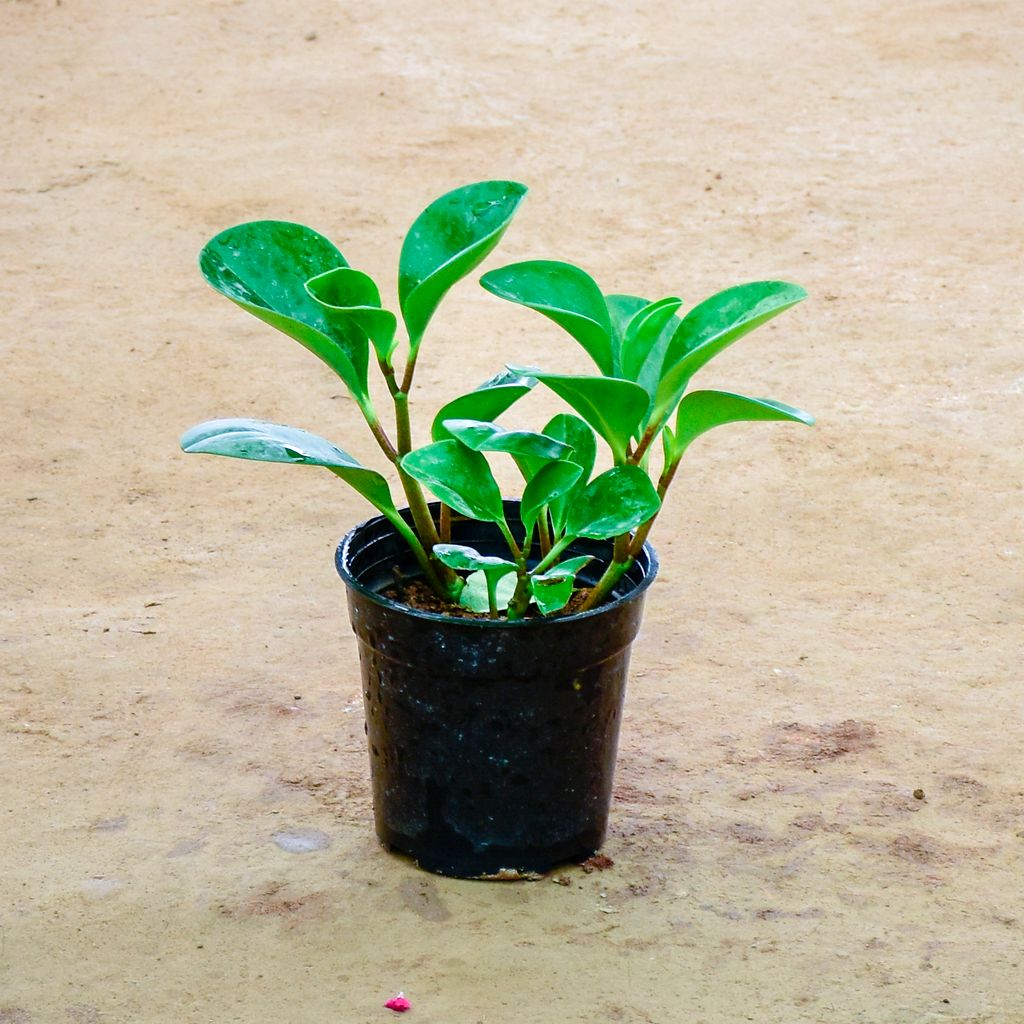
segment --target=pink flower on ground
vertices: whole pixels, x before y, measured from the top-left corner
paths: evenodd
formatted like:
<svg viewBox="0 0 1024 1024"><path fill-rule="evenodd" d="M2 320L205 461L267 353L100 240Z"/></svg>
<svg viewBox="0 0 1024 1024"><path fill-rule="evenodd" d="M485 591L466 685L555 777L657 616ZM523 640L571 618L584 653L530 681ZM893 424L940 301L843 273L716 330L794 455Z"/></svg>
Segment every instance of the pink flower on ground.
<svg viewBox="0 0 1024 1024"><path fill-rule="evenodd" d="M412 1008L410 1002L401 991L397 996L391 999L384 1004L385 1007L396 1012L404 1012Z"/></svg>

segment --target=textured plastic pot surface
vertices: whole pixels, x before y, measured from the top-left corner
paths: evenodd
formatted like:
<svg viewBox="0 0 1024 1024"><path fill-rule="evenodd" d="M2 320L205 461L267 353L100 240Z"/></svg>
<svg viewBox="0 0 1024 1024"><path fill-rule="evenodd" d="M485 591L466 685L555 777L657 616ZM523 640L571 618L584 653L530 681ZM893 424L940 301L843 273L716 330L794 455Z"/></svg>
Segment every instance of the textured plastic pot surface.
<svg viewBox="0 0 1024 1024"><path fill-rule="evenodd" d="M347 587L351 621L359 643L377 835L386 847L412 856L421 867L446 875L469 877L547 871L562 862L585 859L598 850L605 836L631 644L640 626L644 594L657 573L657 556L648 544L605 606L581 614L516 622L452 618L409 608L380 594L395 582L395 568L406 577L417 575L416 562L389 523L379 516L353 529L340 543L335 564ZM494 554L508 554L496 527L455 517L451 540ZM593 584L611 553L609 542L581 541L568 553L598 556L580 575ZM521 535L517 502L506 502L506 515L513 532Z"/></svg>

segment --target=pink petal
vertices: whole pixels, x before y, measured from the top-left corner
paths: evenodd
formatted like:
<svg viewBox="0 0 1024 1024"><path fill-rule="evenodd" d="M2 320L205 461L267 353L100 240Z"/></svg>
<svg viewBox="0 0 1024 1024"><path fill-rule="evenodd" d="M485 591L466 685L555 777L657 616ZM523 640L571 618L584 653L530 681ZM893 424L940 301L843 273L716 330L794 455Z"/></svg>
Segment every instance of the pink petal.
<svg viewBox="0 0 1024 1024"><path fill-rule="evenodd" d="M387 1001L384 1005L387 1008L397 1012L404 1012L411 1009L411 1002L401 994Z"/></svg>

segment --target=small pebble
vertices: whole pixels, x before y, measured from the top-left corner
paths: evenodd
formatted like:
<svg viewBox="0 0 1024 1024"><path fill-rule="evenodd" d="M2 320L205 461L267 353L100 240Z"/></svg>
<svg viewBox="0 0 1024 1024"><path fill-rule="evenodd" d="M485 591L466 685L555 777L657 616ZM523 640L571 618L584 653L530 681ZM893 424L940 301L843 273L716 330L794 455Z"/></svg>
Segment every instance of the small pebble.
<svg viewBox="0 0 1024 1024"><path fill-rule="evenodd" d="M318 33L315 31L310 31L305 34L304 39L307 41L315 41L318 37Z"/></svg>
<svg viewBox="0 0 1024 1024"><path fill-rule="evenodd" d="M918 788L913 791L913 795L914 799L921 801L925 800L925 794L923 789Z"/></svg>

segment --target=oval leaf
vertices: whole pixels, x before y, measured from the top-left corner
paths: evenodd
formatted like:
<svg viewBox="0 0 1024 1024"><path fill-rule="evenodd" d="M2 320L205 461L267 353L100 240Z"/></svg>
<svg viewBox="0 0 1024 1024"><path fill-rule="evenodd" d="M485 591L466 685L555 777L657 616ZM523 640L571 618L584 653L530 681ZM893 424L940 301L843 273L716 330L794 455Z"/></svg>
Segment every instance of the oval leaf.
<svg viewBox="0 0 1024 1024"><path fill-rule="evenodd" d="M441 300L454 283L474 269L495 248L527 190L522 184L505 181L485 181L453 190L434 201L416 219L404 241L400 255L398 288L401 310L409 334L411 351L415 354L428 323Z"/></svg>
<svg viewBox="0 0 1024 1024"><path fill-rule="evenodd" d="M529 537L539 515L544 508L568 493L582 476L584 471L581 466L573 462L559 461L546 464L529 480L523 492L520 508L520 514L526 536Z"/></svg>
<svg viewBox="0 0 1024 1024"><path fill-rule="evenodd" d="M396 335L397 319L392 312L382 309L378 287L371 277L360 271L345 267L332 270L306 281L305 288L323 310L328 322L336 324L339 330L354 328L364 333L373 345L379 360L388 364L397 345Z"/></svg>
<svg viewBox="0 0 1024 1024"><path fill-rule="evenodd" d="M548 614L561 610L568 602L572 595L575 585L575 577L579 570L591 560L593 556L579 556L565 561L540 575L531 575L529 579L530 592L541 613Z"/></svg>
<svg viewBox="0 0 1024 1024"><path fill-rule="evenodd" d="M502 497L485 457L455 440L446 440L422 447L405 455L401 463L403 470L426 486L443 502L462 514L481 521L502 522L504 518Z"/></svg>
<svg viewBox="0 0 1024 1024"><path fill-rule="evenodd" d="M487 590L487 578L485 572L472 572L467 578L459 598L459 604L475 612L485 614L489 612L489 606ZM500 611L507 609L509 603L515 592L517 581L514 575L508 574L499 579L496 586L496 608Z"/></svg>
<svg viewBox="0 0 1024 1024"><path fill-rule="evenodd" d="M574 580L570 578L550 578L544 577L530 577L529 584L530 593L534 602L543 615L549 615L562 609L570 601L574 588Z"/></svg>
<svg viewBox="0 0 1024 1024"><path fill-rule="evenodd" d="M644 471L635 466L617 466L597 476L572 503L567 516L566 534L575 537L606 539L625 534L650 519L660 509L660 500L656 490Z"/></svg>
<svg viewBox="0 0 1024 1024"><path fill-rule="evenodd" d="M395 512L395 508L387 481L381 474L366 468L346 452L325 439L301 429L257 420L236 418L207 421L189 429L181 438L181 449L187 453L205 453L256 461L321 466L329 469L348 483L381 511Z"/></svg>
<svg viewBox="0 0 1024 1024"><path fill-rule="evenodd" d="M469 546L452 544L437 544L433 546L433 554L443 563L453 569L468 571L480 571L493 576L499 576L518 570L515 563L499 557L482 555L475 549Z"/></svg>
<svg viewBox="0 0 1024 1024"><path fill-rule="evenodd" d="M620 354L621 372L625 378L638 381L640 374L656 346L660 343L662 360L675 332L665 333L665 328L674 322L677 330L680 322L674 315L683 302L680 298L670 297L650 304L635 314L627 327Z"/></svg>
<svg viewBox="0 0 1024 1024"><path fill-rule="evenodd" d="M667 450L671 452L670 461L677 461L692 441L710 429L728 423L746 421L791 421L813 426L814 417L798 409L772 400L752 398L730 393L706 390L692 392L684 396L678 408L675 432L666 440Z"/></svg>
<svg viewBox="0 0 1024 1024"><path fill-rule="evenodd" d="M445 405L434 418L431 430L432 439L436 441L451 439L451 435L442 427L445 419L472 419L492 421L533 388L537 382L535 378L522 375L506 369L473 391L458 397Z"/></svg>
<svg viewBox="0 0 1024 1024"><path fill-rule="evenodd" d="M200 269L210 285L247 311L301 343L334 370L361 404L367 401L368 346L364 334L328 320L324 310L306 290L305 282L332 269L348 266L343 256L328 239L306 226L282 221L256 221L233 226L214 237L200 252Z"/></svg>
<svg viewBox="0 0 1024 1024"><path fill-rule="evenodd" d="M694 373L725 348L754 329L805 299L807 293L797 285L775 281L765 281L736 286L718 293L698 305L684 317L669 346L664 361L665 371L657 389L652 419L656 421L670 414L681 397Z"/></svg>
<svg viewBox="0 0 1024 1024"><path fill-rule="evenodd" d="M611 321L613 342L616 345L620 345L624 337L629 323L636 313L650 304L650 300L636 296L625 294L608 294L605 298Z"/></svg>
<svg viewBox="0 0 1024 1024"><path fill-rule="evenodd" d="M603 374L613 374L612 341L612 326L608 308L603 295L594 280L581 269L570 264L553 261L526 261L488 272L481 279L481 285L493 294L536 310L551 319L574 337L589 354Z"/></svg>
<svg viewBox="0 0 1024 1024"><path fill-rule="evenodd" d="M532 369L528 371L572 406L589 425L609 443L617 463L625 462L627 445L647 412L649 401L647 393L636 383L616 378L548 374Z"/></svg>
<svg viewBox="0 0 1024 1024"><path fill-rule="evenodd" d="M532 459L557 460L569 456L572 450L570 446L543 434L519 430L507 430L495 423L468 419L451 419L443 421L443 427L454 437L473 450L501 452Z"/></svg>
<svg viewBox="0 0 1024 1024"><path fill-rule="evenodd" d="M552 418L544 428L543 432L572 446L573 450L571 461L582 468L582 472L573 487L563 495L552 500L548 506L556 535L561 535L564 529L566 511L574 496L588 484L596 459L596 439L593 430L580 418L571 414L563 413Z"/></svg>

